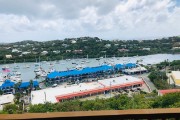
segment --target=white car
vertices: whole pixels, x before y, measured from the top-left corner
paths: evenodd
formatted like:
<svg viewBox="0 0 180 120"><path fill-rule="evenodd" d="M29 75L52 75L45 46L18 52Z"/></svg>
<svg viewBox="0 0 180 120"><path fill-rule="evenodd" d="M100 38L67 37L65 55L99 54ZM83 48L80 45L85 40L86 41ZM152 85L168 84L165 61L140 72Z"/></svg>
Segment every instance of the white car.
<svg viewBox="0 0 180 120"><path fill-rule="evenodd" d="M53 84L52 87L56 87L57 85L58 84Z"/></svg>

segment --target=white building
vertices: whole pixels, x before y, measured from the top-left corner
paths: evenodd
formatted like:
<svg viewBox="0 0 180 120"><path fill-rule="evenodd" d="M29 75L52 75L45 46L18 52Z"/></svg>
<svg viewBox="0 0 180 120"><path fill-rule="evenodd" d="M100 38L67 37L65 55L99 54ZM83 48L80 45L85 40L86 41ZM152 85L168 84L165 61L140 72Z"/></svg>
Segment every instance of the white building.
<svg viewBox="0 0 180 120"><path fill-rule="evenodd" d="M127 69L123 70L123 72L130 75L130 74L134 74L148 72L148 70L144 67L139 66L139 67Z"/></svg>
<svg viewBox="0 0 180 120"><path fill-rule="evenodd" d="M18 53L21 52L17 49L12 49L12 53Z"/></svg>
<svg viewBox="0 0 180 120"><path fill-rule="evenodd" d="M180 49L180 47L173 47L172 49L176 50L174 49Z"/></svg>
<svg viewBox="0 0 180 120"><path fill-rule="evenodd" d="M118 46L120 44L114 44L114 46Z"/></svg>
<svg viewBox="0 0 180 120"><path fill-rule="evenodd" d="M144 48L141 50L145 50L150 51L150 48Z"/></svg>
<svg viewBox="0 0 180 120"><path fill-rule="evenodd" d="M8 59L12 58L12 55L6 55L4 56Z"/></svg>
<svg viewBox="0 0 180 120"><path fill-rule="evenodd" d="M42 51L41 54L43 55L47 55L48 53L48 51Z"/></svg>
<svg viewBox="0 0 180 120"><path fill-rule="evenodd" d="M66 53L71 52L71 50L66 50Z"/></svg>
<svg viewBox="0 0 180 120"><path fill-rule="evenodd" d="M57 54L61 52L59 51L53 51L53 53Z"/></svg>
<svg viewBox="0 0 180 120"><path fill-rule="evenodd" d="M105 46L106 48L110 48L111 46L111 44L106 44Z"/></svg>
<svg viewBox="0 0 180 120"><path fill-rule="evenodd" d="M66 44L63 43L62 46L64 47L68 47L70 45Z"/></svg>
<svg viewBox="0 0 180 120"><path fill-rule="evenodd" d="M0 109L4 108L3 107L3 105L7 104L11 104L14 103L14 95L12 94L9 94L5 95L1 95L0 98Z"/></svg>
<svg viewBox="0 0 180 120"><path fill-rule="evenodd" d="M26 52L22 52L22 55L26 55L32 53L30 52L24 51Z"/></svg>
<svg viewBox="0 0 180 120"><path fill-rule="evenodd" d="M180 86L180 71L172 71L172 72L169 79L172 79L174 83L176 86Z"/></svg>
<svg viewBox="0 0 180 120"><path fill-rule="evenodd" d="M119 77L106 79L97 81L98 82L82 83L78 84L70 85L63 86L63 85L55 87L56 88L50 88L34 91L31 92L31 104L36 104L48 102L55 103L61 101L65 99L69 99L73 98L73 99L77 97L90 96L94 94L104 94L112 90L112 91L116 91L122 89L130 89L136 87L140 87L145 83L140 78L136 78L131 76L125 76L127 75Z"/></svg>
<svg viewBox="0 0 180 120"><path fill-rule="evenodd" d="M76 40L72 40L71 43L74 44L76 43Z"/></svg>

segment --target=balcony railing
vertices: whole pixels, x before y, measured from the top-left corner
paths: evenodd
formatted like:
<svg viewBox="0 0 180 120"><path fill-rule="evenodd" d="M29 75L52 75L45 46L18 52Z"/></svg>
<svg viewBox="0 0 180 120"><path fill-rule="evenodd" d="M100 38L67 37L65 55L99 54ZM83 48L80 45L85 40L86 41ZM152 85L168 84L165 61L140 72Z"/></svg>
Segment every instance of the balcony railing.
<svg viewBox="0 0 180 120"><path fill-rule="evenodd" d="M44 113L33 113L15 114L2 114L0 115L0 119L4 119L2 120L9 119L44 119L51 119L70 120L122 120L126 119L131 120L146 119L150 120L153 119L161 119L165 120L168 119L176 120L180 120L180 108L170 108L166 109L144 109L126 110L115 110L97 111L85 111L67 112L62 112Z"/></svg>

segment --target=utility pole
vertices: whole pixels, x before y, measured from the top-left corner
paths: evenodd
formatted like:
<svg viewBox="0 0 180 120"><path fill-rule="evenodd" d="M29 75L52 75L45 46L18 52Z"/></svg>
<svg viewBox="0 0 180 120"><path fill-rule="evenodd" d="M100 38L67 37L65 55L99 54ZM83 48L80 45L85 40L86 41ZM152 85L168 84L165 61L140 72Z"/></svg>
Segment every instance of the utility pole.
<svg viewBox="0 0 180 120"><path fill-rule="evenodd" d="M45 99L45 104L46 102L46 93L44 91Z"/></svg>
<svg viewBox="0 0 180 120"><path fill-rule="evenodd" d="M110 83L110 99L111 97L111 91L112 93L111 88L111 80Z"/></svg>

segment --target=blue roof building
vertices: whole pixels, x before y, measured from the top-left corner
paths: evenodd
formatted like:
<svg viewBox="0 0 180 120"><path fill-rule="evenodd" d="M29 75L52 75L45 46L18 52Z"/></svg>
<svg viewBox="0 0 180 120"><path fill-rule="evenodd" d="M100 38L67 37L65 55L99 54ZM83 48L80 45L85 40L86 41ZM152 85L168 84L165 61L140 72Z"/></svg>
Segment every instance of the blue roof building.
<svg viewBox="0 0 180 120"><path fill-rule="evenodd" d="M14 87L15 83L10 80L4 80L6 81L2 84L1 89L4 89Z"/></svg>
<svg viewBox="0 0 180 120"><path fill-rule="evenodd" d="M136 64L132 63L127 63L129 64L123 64L125 65L120 64L116 64L113 68L113 66L105 65L103 65L95 67L87 67L81 70L75 70L77 69L72 70L57 72L57 71L49 73L47 76L48 79L53 79L59 77L68 77L79 76L85 74L90 74L100 72L106 72L110 71L123 69L126 68L131 68L136 67Z"/></svg>
<svg viewBox="0 0 180 120"><path fill-rule="evenodd" d="M36 80L34 81L33 82L33 87L38 87L39 86L39 82Z"/></svg>
<svg viewBox="0 0 180 120"><path fill-rule="evenodd" d="M30 86L30 82L22 82L19 87L20 88L26 88Z"/></svg>
<svg viewBox="0 0 180 120"><path fill-rule="evenodd" d="M30 86L30 82L22 82L19 87L20 88L28 88ZM39 82L36 80L34 80L33 83L33 87L38 87L39 86Z"/></svg>

